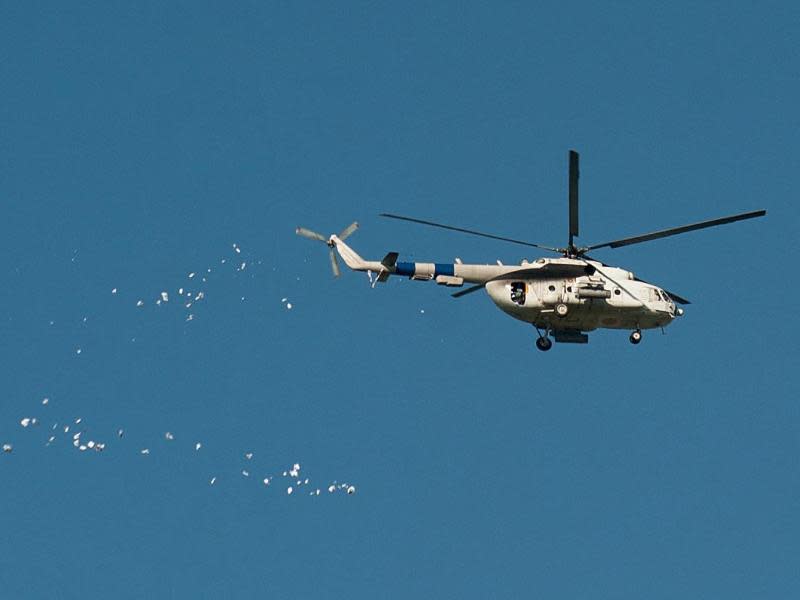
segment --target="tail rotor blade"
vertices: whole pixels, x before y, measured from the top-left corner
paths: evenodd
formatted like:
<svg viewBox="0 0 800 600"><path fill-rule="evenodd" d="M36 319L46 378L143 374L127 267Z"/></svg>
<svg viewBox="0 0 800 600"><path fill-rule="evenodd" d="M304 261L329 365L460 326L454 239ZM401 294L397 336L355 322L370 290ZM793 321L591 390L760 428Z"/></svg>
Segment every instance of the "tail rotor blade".
<svg viewBox="0 0 800 600"><path fill-rule="evenodd" d="M327 238L320 234L307 229L300 227L296 227L296 234L309 239L314 240L322 241L327 243Z"/></svg>
<svg viewBox="0 0 800 600"><path fill-rule="evenodd" d="M358 222L353 222L340 233L338 237L343 241L359 228Z"/></svg>
<svg viewBox="0 0 800 600"><path fill-rule="evenodd" d="M338 278L340 275L340 269L337 257L336 252L333 248L329 248L329 253L331 264L332 269L334 276Z"/></svg>

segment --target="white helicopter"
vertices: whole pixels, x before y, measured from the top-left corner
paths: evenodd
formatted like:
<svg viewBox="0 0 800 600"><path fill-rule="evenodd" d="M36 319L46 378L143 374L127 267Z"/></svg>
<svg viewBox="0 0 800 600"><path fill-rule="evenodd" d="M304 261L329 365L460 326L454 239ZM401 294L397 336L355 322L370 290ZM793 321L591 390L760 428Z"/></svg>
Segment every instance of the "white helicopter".
<svg viewBox="0 0 800 600"><path fill-rule="evenodd" d="M523 260L520 265L464 264L457 258L454 264L442 263L398 262L398 253L390 252L380 261L366 261L344 242L359 226L354 222L338 235L325 236L301 227L296 228L296 234L328 244L334 277L341 275L334 248L351 270L367 272L373 285L384 282L392 275L406 276L414 280L435 280L437 284L456 287L469 283L475 284L452 295L457 298L484 288L501 310L515 318L533 325L538 333L537 348L545 352L552 347L551 336L558 343L588 343L588 333L599 328L630 330L630 343L640 344L643 329L663 328L685 312L675 304L689 305L688 300L636 277L632 272L605 264L588 256L586 252L604 248L616 248L765 215L765 210L748 212L588 246L575 246L574 239L578 234L578 198L579 156L576 151L569 151L569 240L566 248L556 248L414 218L385 213L381 216L532 247L560 254L561 258L539 258L531 262Z"/></svg>

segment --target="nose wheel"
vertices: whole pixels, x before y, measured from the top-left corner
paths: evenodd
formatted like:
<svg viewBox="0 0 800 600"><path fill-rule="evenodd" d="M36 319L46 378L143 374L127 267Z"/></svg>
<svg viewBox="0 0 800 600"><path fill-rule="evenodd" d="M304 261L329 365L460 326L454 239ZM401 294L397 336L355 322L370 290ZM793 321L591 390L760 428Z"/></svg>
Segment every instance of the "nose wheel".
<svg viewBox="0 0 800 600"><path fill-rule="evenodd" d="M629 339L632 344L636 345L640 343L642 339L642 335L641 330L636 329L638 330L633 331L630 336Z"/></svg>

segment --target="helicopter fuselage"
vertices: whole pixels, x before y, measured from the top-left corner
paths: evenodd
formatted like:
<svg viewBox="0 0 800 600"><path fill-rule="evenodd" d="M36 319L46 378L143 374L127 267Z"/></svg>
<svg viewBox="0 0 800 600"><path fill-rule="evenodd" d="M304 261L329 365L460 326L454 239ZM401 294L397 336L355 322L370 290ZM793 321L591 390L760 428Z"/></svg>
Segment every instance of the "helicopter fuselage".
<svg viewBox="0 0 800 600"><path fill-rule="evenodd" d="M571 277L502 279L487 282L486 291L497 307L510 316L549 331L571 330L588 332L600 328L629 330L663 328L683 313L662 289L636 280L632 273L623 269L596 264L603 271ZM585 266L581 261L564 258L560 259L538 259L544 264L573 264L577 266Z"/></svg>
<svg viewBox="0 0 800 600"><path fill-rule="evenodd" d="M392 276L405 276L415 280L435 280L437 284L461 288L466 282L474 285L451 295L457 298L484 289L498 308L515 319L534 325L538 332L537 348L545 352L552 347L551 336L558 343L588 343L588 332L601 328L631 330L630 343L641 343L643 329L664 328L684 312L674 304L689 304L689 300L635 277L631 271L606 265L589 257L587 253L606 248L617 248L765 216L765 209L735 214L590 245L576 244L575 240L579 235L579 155L575 150L569 150L568 207L569 213L568 244L564 247L555 247L428 220L381 212L383 217L559 253L560 258L539 258L532 262L524 261L519 265L464 264L458 259L453 263L398 262L398 252L389 252L381 261L365 261L343 241L359 227L355 221L338 235L327 237L302 227L295 229L297 235L325 243L328 247L334 277L339 275L337 251L350 269L368 272L372 285L385 282Z"/></svg>
<svg viewBox="0 0 800 600"><path fill-rule="evenodd" d="M591 260L574 258L539 258L532 262L524 261L519 265L444 263L365 261L335 235L330 239L350 268L384 276L404 276L414 280L431 281L450 287L460 287L467 283L482 285L495 305L508 315L569 341L585 342L578 334L600 328L634 330L663 328L683 313L664 290L654 285L637 280L632 272ZM558 336L559 332L573 332L576 336Z"/></svg>

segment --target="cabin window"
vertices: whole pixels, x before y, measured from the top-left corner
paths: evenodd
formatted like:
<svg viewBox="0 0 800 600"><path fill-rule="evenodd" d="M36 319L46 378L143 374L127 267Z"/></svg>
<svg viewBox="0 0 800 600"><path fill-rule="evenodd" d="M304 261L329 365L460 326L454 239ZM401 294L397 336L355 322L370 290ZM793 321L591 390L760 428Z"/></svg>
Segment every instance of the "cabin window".
<svg viewBox="0 0 800 600"><path fill-rule="evenodd" d="M621 290L619 288L615 288L614 290L614 294L618 296L621 294Z"/></svg>
<svg viewBox="0 0 800 600"><path fill-rule="evenodd" d="M556 288L555 287L555 286L551 284L551 285L548 286L549 291L554 292Z"/></svg>
<svg viewBox="0 0 800 600"><path fill-rule="evenodd" d="M524 282L513 282L511 285L511 291L510 295L511 301L521 306L525 304L526 294L526 286Z"/></svg>

